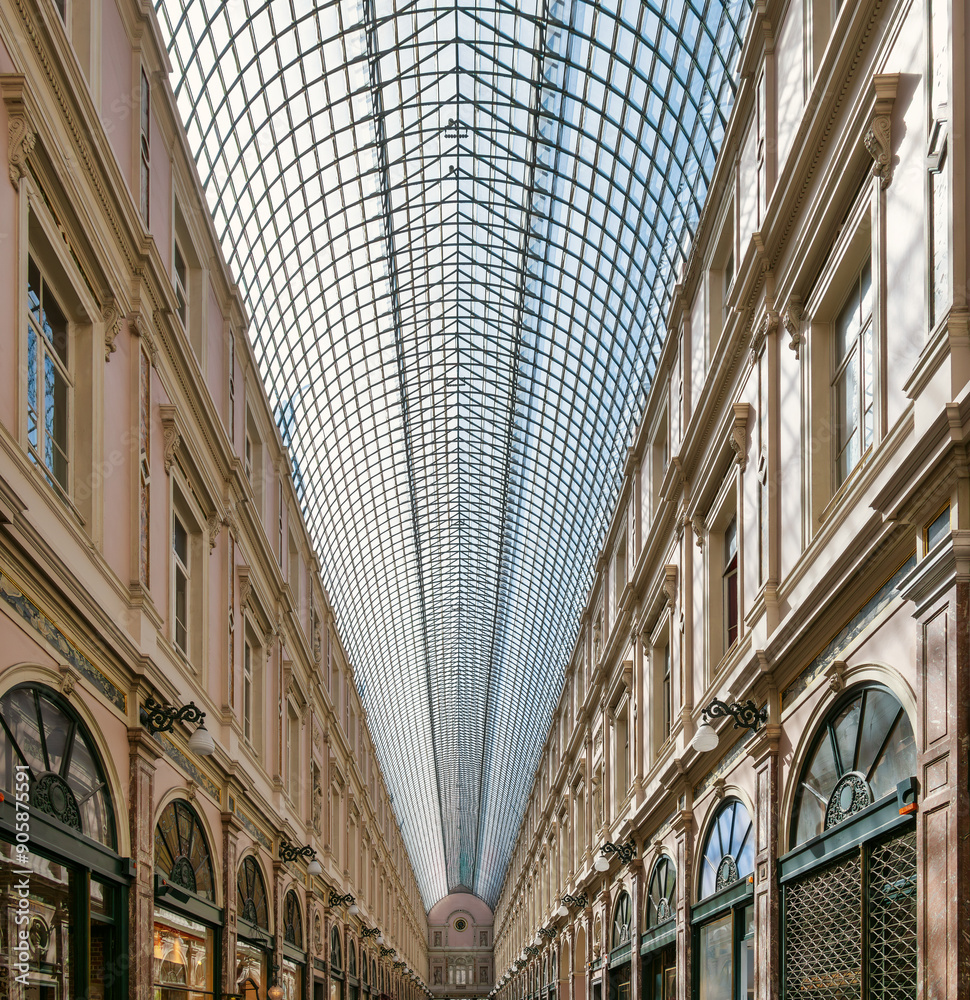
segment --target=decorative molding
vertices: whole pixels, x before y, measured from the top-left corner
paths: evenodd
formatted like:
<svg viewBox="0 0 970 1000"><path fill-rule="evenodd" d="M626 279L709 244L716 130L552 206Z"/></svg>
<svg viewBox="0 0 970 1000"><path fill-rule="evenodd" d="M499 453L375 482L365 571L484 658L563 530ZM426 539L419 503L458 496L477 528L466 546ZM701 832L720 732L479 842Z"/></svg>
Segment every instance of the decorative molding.
<svg viewBox="0 0 970 1000"><path fill-rule="evenodd" d="M61 678L59 685L59 689L65 697L70 697L77 683L82 678L79 672L66 663L59 663L58 668Z"/></svg>
<svg viewBox="0 0 970 1000"><path fill-rule="evenodd" d="M27 90L25 76L18 74L3 74L0 78L0 91L8 115L8 173L13 187L19 191L21 178L27 174L27 160L35 146L36 132L27 104L26 94Z"/></svg>
<svg viewBox="0 0 970 1000"><path fill-rule="evenodd" d="M106 301L102 310L102 320L104 324L105 362L110 361L110 355L118 349L115 342L121 328L122 316L114 298L109 297Z"/></svg>
<svg viewBox="0 0 970 1000"><path fill-rule="evenodd" d="M126 712L128 706L127 697L61 630L59 626L32 601L8 575L0 571L0 599L34 631L60 653L60 657L81 677L85 678L108 701L122 712Z"/></svg>
<svg viewBox="0 0 970 1000"><path fill-rule="evenodd" d="M875 94L875 103L873 115L863 136L863 143L873 159L872 176L880 179L882 190L891 184L893 173L892 132L892 115L900 74L873 74L872 83Z"/></svg>
<svg viewBox="0 0 970 1000"><path fill-rule="evenodd" d="M845 689L845 676L847 665L844 660L833 660L824 671L825 676L828 680L830 689L837 694Z"/></svg>
<svg viewBox="0 0 970 1000"><path fill-rule="evenodd" d="M129 332L143 341L149 353L152 367L157 369L158 361L158 348L150 326L145 318L139 312L134 312L128 315Z"/></svg>
<svg viewBox="0 0 970 1000"><path fill-rule="evenodd" d="M219 535L226 522L226 517L217 511L211 514L207 520L207 524L206 529L209 542L209 548L211 552L216 546Z"/></svg>
<svg viewBox="0 0 970 1000"><path fill-rule="evenodd" d="M734 420L729 439L729 444L735 454L735 460L740 467L741 471L745 471L747 463L747 426L751 409L750 403L745 402L737 402L733 404Z"/></svg>
<svg viewBox="0 0 970 1000"><path fill-rule="evenodd" d="M239 565L236 569L239 586L239 605L241 612L245 613L248 609L250 598L252 594L252 584L250 567L246 565Z"/></svg>
<svg viewBox="0 0 970 1000"><path fill-rule="evenodd" d="M676 604L677 592L678 568L676 564L667 564L664 568L664 579L662 584L662 588L666 598L666 605L668 609L673 610Z"/></svg>
<svg viewBox="0 0 970 1000"><path fill-rule="evenodd" d="M178 425L177 416L177 408L170 404L162 404L158 406L163 429L164 438L163 461L165 474L170 474L171 468L175 460L176 452L181 444L181 431Z"/></svg>
<svg viewBox="0 0 970 1000"><path fill-rule="evenodd" d="M797 360L800 356L800 346L803 340L801 332L802 310L802 300L798 295L792 295L785 309L783 320L784 326L789 336L789 347L795 354Z"/></svg>

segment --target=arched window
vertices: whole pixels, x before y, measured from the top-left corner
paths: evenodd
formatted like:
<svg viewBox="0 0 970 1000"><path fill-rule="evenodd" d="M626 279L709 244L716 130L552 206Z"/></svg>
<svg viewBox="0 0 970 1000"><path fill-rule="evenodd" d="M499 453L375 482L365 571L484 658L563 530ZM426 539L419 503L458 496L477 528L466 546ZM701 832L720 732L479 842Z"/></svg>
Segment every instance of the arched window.
<svg viewBox="0 0 970 1000"><path fill-rule="evenodd" d="M631 935L631 898L627 892L622 892L618 897L614 911L611 949L614 949L630 943Z"/></svg>
<svg viewBox="0 0 970 1000"><path fill-rule="evenodd" d="M348 948L348 962L347 971L350 976L357 976L357 960L356 949L353 941L350 941Z"/></svg>
<svg viewBox="0 0 970 1000"><path fill-rule="evenodd" d="M748 876L753 873L754 851L752 823L745 805L736 799L728 799L721 806L708 832L701 860L700 900Z"/></svg>
<svg viewBox="0 0 970 1000"><path fill-rule="evenodd" d="M156 826L154 840L155 868L165 879L206 899L214 900L214 885L213 868L208 844L198 816L190 804L182 800L176 800L165 807Z"/></svg>
<svg viewBox="0 0 970 1000"><path fill-rule="evenodd" d="M674 864L668 856L662 856L655 864L652 871L646 897L646 927L651 928L666 922L674 917L676 874Z"/></svg>
<svg viewBox="0 0 970 1000"><path fill-rule="evenodd" d="M259 866L254 857L248 855L240 865L237 874L237 905L240 916L255 926L268 930L269 926L267 900L264 881Z"/></svg>
<svg viewBox="0 0 970 1000"><path fill-rule="evenodd" d="M779 860L783 897L784 994L790 997L818 995L820 983L845 983L842 993L874 997L916 997L917 985L916 834L912 815L900 815L895 784L915 774L917 761L912 726L897 698L883 687L872 685L851 690L836 704L813 738L796 790L790 835L792 850Z"/></svg>
<svg viewBox="0 0 970 1000"><path fill-rule="evenodd" d="M331 928L330 947L330 964L332 969L339 970L343 968L342 948L339 929L336 925Z"/></svg>
<svg viewBox="0 0 970 1000"><path fill-rule="evenodd" d="M66 700L57 691L32 683L13 688L0 699L0 727L13 752L0 755L0 787L13 793L16 765L27 766L29 779L29 800L31 809L46 815L113 850L116 846L115 822L108 784L100 757L86 727Z"/></svg>
<svg viewBox="0 0 970 1000"><path fill-rule="evenodd" d="M796 792L790 842L793 848L833 827L887 795L895 793L897 782L916 773L916 751L912 726L896 697L883 687L869 687L853 693L832 712L815 737Z"/></svg>
<svg viewBox="0 0 970 1000"><path fill-rule="evenodd" d="M284 901L284 940L298 948L303 948L303 940L302 919L299 899L294 891L288 891Z"/></svg>

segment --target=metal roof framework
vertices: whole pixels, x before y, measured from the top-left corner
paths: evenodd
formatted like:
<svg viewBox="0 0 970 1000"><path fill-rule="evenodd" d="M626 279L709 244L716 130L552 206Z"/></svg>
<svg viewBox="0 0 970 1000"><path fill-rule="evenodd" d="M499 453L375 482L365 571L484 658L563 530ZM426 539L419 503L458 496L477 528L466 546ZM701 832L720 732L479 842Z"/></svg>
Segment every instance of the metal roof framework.
<svg viewBox="0 0 970 1000"><path fill-rule="evenodd" d="M157 9L173 65L173 86L219 237L251 313L250 333L356 674L375 744L426 907L463 883L494 907L561 686L597 555L617 494L625 451L654 373L675 275L697 224L734 94L733 73L751 0L159 0Z"/></svg>

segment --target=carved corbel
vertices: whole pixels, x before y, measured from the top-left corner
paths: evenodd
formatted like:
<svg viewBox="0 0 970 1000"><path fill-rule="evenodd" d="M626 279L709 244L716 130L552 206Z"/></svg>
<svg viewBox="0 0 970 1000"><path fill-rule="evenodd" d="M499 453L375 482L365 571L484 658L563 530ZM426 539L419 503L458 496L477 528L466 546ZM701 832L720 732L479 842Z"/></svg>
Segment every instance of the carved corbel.
<svg viewBox="0 0 970 1000"><path fill-rule="evenodd" d="M0 91L6 108L8 119L8 171L11 183L19 192L20 180L27 174L27 161L36 143L36 132L27 104L25 76L18 74L5 74L0 77Z"/></svg>
<svg viewBox="0 0 970 1000"><path fill-rule="evenodd" d="M117 350L115 342L121 327L121 315L116 302L113 298L108 298L102 310L102 320L104 324L105 362L110 361L110 355Z"/></svg>
<svg viewBox="0 0 970 1000"><path fill-rule="evenodd" d="M61 676L59 684L60 690L65 697L70 697L77 683L82 677L76 670L66 663L62 663L58 665L58 670Z"/></svg>
<svg viewBox="0 0 970 1000"><path fill-rule="evenodd" d="M158 407L163 428L164 441L163 456L164 471L169 474L175 460L175 456L181 442L181 431L176 417L177 409L173 404L163 404Z"/></svg>
<svg viewBox="0 0 970 1000"><path fill-rule="evenodd" d="M723 799L725 794L725 782L723 778L719 777L712 782L712 784L715 800L719 801Z"/></svg>
<svg viewBox="0 0 970 1000"><path fill-rule="evenodd" d="M149 353L152 368L157 368L158 358L158 350L149 323L139 312L133 312L128 317L129 332L143 341Z"/></svg>
<svg viewBox="0 0 970 1000"><path fill-rule="evenodd" d="M789 348L795 353L796 359L799 358L800 346L803 340L801 332L802 310L802 301L799 296L794 295L790 298L784 314L784 325L789 337Z"/></svg>
<svg viewBox="0 0 970 1000"><path fill-rule="evenodd" d="M699 549L703 549L704 543L704 533L705 527L703 519L698 514L688 521L695 535L695 544Z"/></svg>
<svg viewBox="0 0 970 1000"><path fill-rule="evenodd" d="M839 660L835 660L825 669L825 675L828 681L829 686L834 693L838 693L845 689L845 673L848 665L843 661Z"/></svg>
<svg viewBox="0 0 970 1000"><path fill-rule="evenodd" d="M892 115L900 74L874 74L872 82L876 97L873 115L863 136L863 143L873 159L872 176L879 177L883 190L891 184L893 172L892 136Z"/></svg>
<svg viewBox="0 0 970 1000"><path fill-rule="evenodd" d="M666 605L668 609L673 610L675 606L677 597L677 590L678 568L676 564L667 564L664 568L664 579L662 584L662 588L666 598Z"/></svg>
<svg viewBox="0 0 970 1000"><path fill-rule="evenodd" d="M239 584L239 602L240 610L245 613L248 608L250 599L252 592L252 584L250 571L250 567L245 565L239 565L236 570Z"/></svg>
<svg viewBox="0 0 970 1000"><path fill-rule="evenodd" d="M729 441L730 446L735 453L735 460L743 472L746 468L747 460L747 425L751 407L747 402L738 402L733 404L734 420Z"/></svg>
<svg viewBox="0 0 970 1000"><path fill-rule="evenodd" d="M211 552L216 546L219 535L226 522L225 516L216 511L211 514L207 520L207 535L209 542L209 548Z"/></svg>

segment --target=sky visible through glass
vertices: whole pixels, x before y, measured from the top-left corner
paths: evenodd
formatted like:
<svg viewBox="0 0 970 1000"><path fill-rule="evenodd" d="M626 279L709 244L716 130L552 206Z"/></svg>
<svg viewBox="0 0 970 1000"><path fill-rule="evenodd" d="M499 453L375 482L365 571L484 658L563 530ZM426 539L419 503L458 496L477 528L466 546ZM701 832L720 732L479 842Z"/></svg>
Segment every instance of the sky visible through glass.
<svg viewBox="0 0 970 1000"><path fill-rule="evenodd" d="M172 83L222 247L249 309L251 337L294 474L425 905L462 883L495 904L573 645L598 550L617 495L625 453L657 364L671 289L696 227L733 99L735 67L750 0L483 0L473 3L403 0L159 0L158 12L173 64Z"/></svg>

